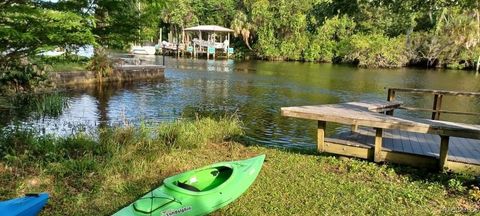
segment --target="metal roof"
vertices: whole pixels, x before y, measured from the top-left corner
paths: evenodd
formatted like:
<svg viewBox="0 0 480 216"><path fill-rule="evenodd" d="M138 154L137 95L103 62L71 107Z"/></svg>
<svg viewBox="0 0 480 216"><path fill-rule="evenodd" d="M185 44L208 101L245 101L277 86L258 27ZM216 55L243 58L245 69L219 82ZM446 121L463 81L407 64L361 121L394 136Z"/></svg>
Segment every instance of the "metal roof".
<svg viewBox="0 0 480 216"><path fill-rule="evenodd" d="M223 27L215 25L200 25L198 26L186 28L183 30L188 31L202 31L219 32L234 32L232 31L234 30Z"/></svg>

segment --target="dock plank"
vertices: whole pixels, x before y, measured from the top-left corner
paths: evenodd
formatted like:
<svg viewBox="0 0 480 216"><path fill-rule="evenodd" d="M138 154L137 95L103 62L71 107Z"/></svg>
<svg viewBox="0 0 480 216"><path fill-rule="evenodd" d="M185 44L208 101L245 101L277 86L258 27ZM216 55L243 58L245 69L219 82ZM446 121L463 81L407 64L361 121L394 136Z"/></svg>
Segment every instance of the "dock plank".
<svg viewBox="0 0 480 216"><path fill-rule="evenodd" d="M283 116L307 119L330 122L334 122L342 124L351 125L368 126L366 127L389 129L397 129L411 132L426 133L448 136L452 136L477 139L480 139L480 125L476 125L450 122L426 119L417 119L394 117L370 111L371 106L363 102L350 102L350 103L308 106L286 107L281 107L281 112Z"/></svg>
<svg viewBox="0 0 480 216"><path fill-rule="evenodd" d="M455 144L459 145L462 150L464 150L465 154L464 155L470 163L480 163L480 162L479 158L475 156L473 146L470 145L466 139L462 138L455 138L454 140Z"/></svg>
<svg viewBox="0 0 480 216"><path fill-rule="evenodd" d="M434 138L435 135L419 133L418 135L422 137L422 143L426 143L425 144L428 148L430 152L434 155L439 155L439 147L438 145L439 141L435 142L433 142Z"/></svg>
<svg viewBox="0 0 480 216"><path fill-rule="evenodd" d="M405 149L402 142L401 142L399 134L398 135L398 130L391 130L391 132L393 135L394 150L397 151L404 152L405 150Z"/></svg>

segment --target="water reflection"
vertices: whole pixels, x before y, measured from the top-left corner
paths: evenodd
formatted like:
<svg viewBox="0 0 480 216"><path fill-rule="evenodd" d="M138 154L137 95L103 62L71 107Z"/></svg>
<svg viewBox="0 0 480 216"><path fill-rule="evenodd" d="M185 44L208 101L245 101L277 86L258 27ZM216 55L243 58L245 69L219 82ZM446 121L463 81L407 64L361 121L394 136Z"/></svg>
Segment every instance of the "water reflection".
<svg viewBox="0 0 480 216"><path fill-rule="evenodd" d="M170 121L179 118L194 118L198 116L219 116L237 114L244 123L248 142L280 146L297 146L314 145L316 122L280 117L280 107L284 106L307 105L333 103L369 99L386 99L386 87L427 88L466 91L480 91L480 78L473 73L462 71L450 71L403 69L388 70L378 69L363 69L327 64L249 61L185 59L166 58L166 79L148 82L136 82L112 85L73 89L68 90L68 107L59 116L47 118L41 121L30 118L23 118L22 122L40 127L46 127L48 132L61 133L69 132L74 125L83 124L94 128L99 126L129 123L136 124L143 121L152 122ZM454 99L448 97L444 99L444 109L477 112L480 108L479 98L466 98ZM429 108L433 102L432 97L419 95L407 95L398 94L398 99L412 106ZM442 114L442 119L447 120L480 124L480 118L469 118ZM147 64L163 64L162 57L154 57L142 56L142 61ZM397 115L409 115L428 118L430 113L407 113L401 110ZM337 125L328 125L328 133L348 129Z"/></svg>

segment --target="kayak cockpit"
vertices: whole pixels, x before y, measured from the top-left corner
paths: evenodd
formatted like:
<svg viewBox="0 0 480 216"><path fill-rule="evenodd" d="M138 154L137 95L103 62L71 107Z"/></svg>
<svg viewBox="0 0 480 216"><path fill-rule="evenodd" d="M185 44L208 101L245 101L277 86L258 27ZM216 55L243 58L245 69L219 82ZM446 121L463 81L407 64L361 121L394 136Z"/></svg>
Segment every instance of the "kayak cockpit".
<svg viewBox="0 0 480 216"><path fill-rule="evenodd" d="M205 192L216 188L226 182L231 176L234 170L230 167L224 166L219 166L200 170L193 172L188 175L179 176L178 179L173 180L173 185L180 188L195 192Z"/></svg>

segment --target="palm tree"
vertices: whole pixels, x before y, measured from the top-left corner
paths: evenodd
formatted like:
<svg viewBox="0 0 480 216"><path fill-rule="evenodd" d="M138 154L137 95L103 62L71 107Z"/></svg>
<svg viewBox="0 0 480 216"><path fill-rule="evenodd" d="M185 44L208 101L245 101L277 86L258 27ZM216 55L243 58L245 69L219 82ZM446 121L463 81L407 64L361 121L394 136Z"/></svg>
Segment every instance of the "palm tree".
<svg viewBox="0 0 480 216"><path fill-rule="evenodd" d="M249 43L250 38L253 33L255 26L251 23L248 20L248 18L246 14L240 11L238 11L235 15L233 20L231 24L231 28L234 30L234 34L237 38L238 35L240 35L247 46L251 51L252 49Z"/></svg>

